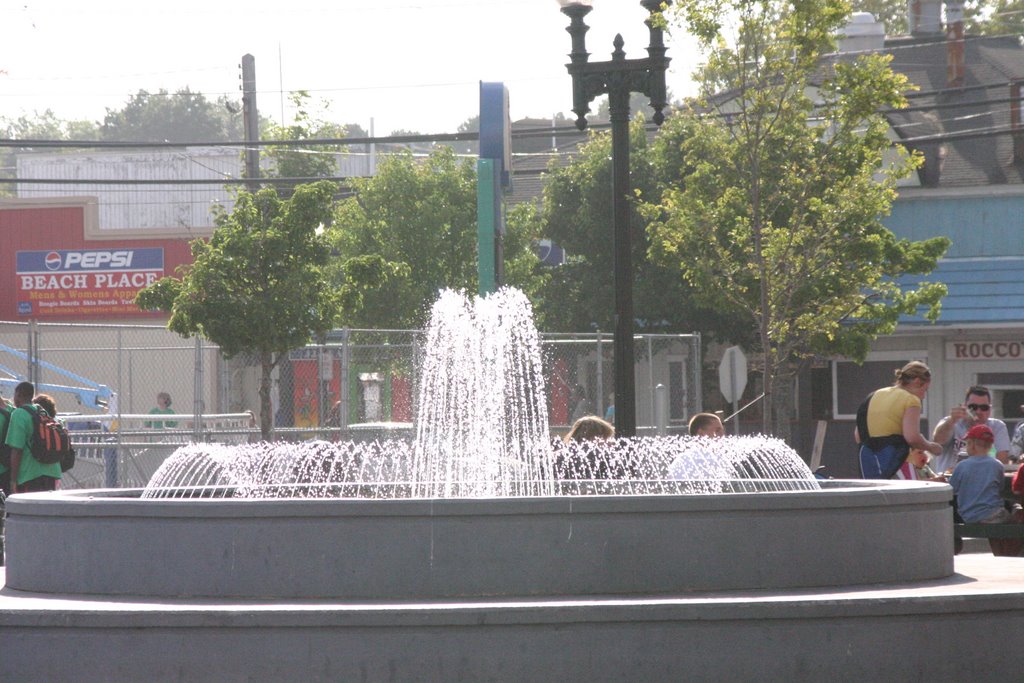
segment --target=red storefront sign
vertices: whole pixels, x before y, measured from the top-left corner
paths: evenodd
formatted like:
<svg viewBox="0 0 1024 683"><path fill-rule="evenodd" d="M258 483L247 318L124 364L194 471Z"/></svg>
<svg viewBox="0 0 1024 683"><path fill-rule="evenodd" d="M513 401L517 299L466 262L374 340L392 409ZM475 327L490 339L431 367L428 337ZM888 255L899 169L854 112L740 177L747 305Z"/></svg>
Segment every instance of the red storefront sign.
<svg viewBox="0 0 1024 683"><path fill-rule="evenodd" d="M139 291L166 275L174 275L179 265L191 263L190 236L178 239L138 237L140 231L134 231L131 238L119 239L113 231L99 239L85 233L86 204L65 204L59 205L0 204L0 235L4 236L0 250L0 286L5 294L0 299L0 320L91 320L165 317L163 313L140 310L133 302Z"/></svg>

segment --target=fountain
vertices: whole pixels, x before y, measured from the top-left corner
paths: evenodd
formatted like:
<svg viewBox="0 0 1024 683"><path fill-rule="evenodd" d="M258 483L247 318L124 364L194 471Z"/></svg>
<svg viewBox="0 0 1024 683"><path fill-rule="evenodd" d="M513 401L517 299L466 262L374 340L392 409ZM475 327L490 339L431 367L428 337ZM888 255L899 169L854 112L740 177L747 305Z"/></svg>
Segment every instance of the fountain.
<svg viewBox="0 0 1024 683"><path fill-rule="evenodd" d="M186 446L167 461L145 490L106 490L20 495L8 500L6 585L0 597L0 632L12 645L0 660L0 678L59 680L627 680L842 677L961 677L976 672L1015 674L1018 667L981 651L931 655L936 630L991 634L1013 627L1024 604L1024 589L999 579L1022 565L1014 558L959 558L954 568L949 486L914 482L817 481L783 443L758 436L705 441L669 436L555 447L547 432L546 406L537 397L539 346L522 295L506 290L488 301L470 301L448 292L437 302L423 374L416 441L407 443ZM682 458L688 479L669 479L666 472Z"/></svg>

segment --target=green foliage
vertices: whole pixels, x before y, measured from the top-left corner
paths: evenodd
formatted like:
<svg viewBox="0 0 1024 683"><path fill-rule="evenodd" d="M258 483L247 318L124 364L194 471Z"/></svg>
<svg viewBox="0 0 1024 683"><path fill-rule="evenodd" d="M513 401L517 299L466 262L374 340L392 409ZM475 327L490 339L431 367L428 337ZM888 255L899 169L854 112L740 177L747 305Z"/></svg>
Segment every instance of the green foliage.
<svg viewBox="0 0 1024 683"><path fill-rule="evenodd" d="M457 128L457 132L461 133L466 132L479 132L480 118L479 114L475 114L461 123Z"/></svg>
<svg viewBox="0 0 1024 683"><path fill-rule="evenodd" d="M509 209L506 215L506 231L503 239L504 263L504 283L522 290L530 300L534 307L535 322L541 329L547 329L544 314L544 298L546 286L550 279L550 274L541 266L533 246L543 236L539 210L534 204L524 203Z"/></svg>
<svg viewBox="0 0 1024 683"><path fill-rule="evenodd" d="M892 332L900 315L921 312L934 321L946 288L935 283L904 291L896 284L900 275L929 273L950 244L944 237L913 243L897 239L881 222L895 198L895 181L912 170L920 159L905 153L891 153L887 123L877 111L905 105L906 79L890 70L887 57L873 55L838 64L823 76L820 56L833 50L833 32L845 22L846 5L840 0L808 0L794 4L763 0L726 0L709 11L707 2L683 2L683 13L698 13L705 25L726 25L725 17L739 18L733 35L702 29L710 67L704 85L707 109L681 111L666 124L668 133L685 128L675 161L687 169L685 184L665 188L660 201L646 204L642 211L650 219L651 253L662 264L678 266L702 303L741 319L753 330L767 397L763 429L785 437L787 392L775 393L776 380L787 379L813 354L843 354L862 360L875 336Z"/></svg>
<svg viewBox="0 0 1024 683"><path fill-rule="evenodd" d="M98 129L95 123L83 120L67 121L57 118L52 110L48 109L43 112L35 112L31 115L23 115L14 119L0 116L0 138L22 140L94 140L98 138ZM0 148L0 178L15 178L16 166L16 155L34 150L31 144L27 141L24 147L8 147ZM0 196L14 196L14 185L0 185Z"/></svg>
<svg viewBox="0 0 1024 683"><path fill-rule="evenodd" d="M964 15L965 31L970 35L1024 35L1024 0L975 0L964 3Z"/></svg>
<svg viewBox="0 0 1024 683"><path fill-rule="evenodd" d="M345 316L346 326L389 329L414 329L423 325L440 288L450 288L477 292L476 174L471 160L459 160L451 149L442 146L425 159L418 160L408 153L395 154L381 162L377 176L353 180L354 195L340 203L331 232L342 271L349 270L354 259L377 256L385 263L386 279L380 286L363 290L363 309ZM530 250L530 230L536 226L527 212L510 213L505 245L506 269L509 284L525 287L528 295L533 287L536 258Z"/></svg>
<svg viewBox="0 0 1024 683"><path fill-rule="evenodd" d="M52 110L48 109L43 112L36 111L31 115L23 115L15 119L0 116L0 136L7 139L30 140L98 140L98 128L95 122L84 120L64 120L57 117Z"/></svg>
<svg viewBox="0 0 1024 683"><path fill-rule="evenodd" d="M653 116L654 112L649 103L649 98L641 93L637 92L630 92L629 110L635 115L642 115L645 119L650 120ZM597 107L596 112L593 116L593 120L611 121L608 96L604 95L596 100ZM672 102L672 94L669 92L667 96L667 101Z"/></svg>
<svg viewBox="0 0 1024 683"><path fill-rule="evenodd" d="M363 128L359 123L348 123L341 126L345 132L346 137L365 138L370 136L369 132Z"/></svg>
<svg viewBox="0 0 1024 683"><path fill-rule="evenodd" d="M470 141L455 141L444 143L459 154L468 155L477 155L479 147L478 140L472 140ZM457 129L457 133L479 132L480 118L478 113L460 123Z"/></svg>
<svg viewBox="0 0 1024 683"><path fill-rule="evenodd" d="M419 142L397 142L395 143L378 143L377 148L378 152L382 154L403 153L410 151L419 153L432 148L431 143ZM412 137L423 136L421 132L404 129L395 129L389 133L388 137Z"/></svg>
<svg viewBox="0 0 1024 683"><path fill-rule="evenodd" d="M242 117L240 113L232 113L239 109L223 95L213 103L200 93L193 93L187 87L172 94L162 89L153 94L143 90L132 96L122 109L116 110L108 109L100 130L100 139L109 141L166 142L192 143L206 141L225 141L240 140L244 138Z"/></svg>
<svg viewBox="0 0 1024 683"><path fill-rule="evenodd" d="M271 161L272 168L267 172L271 177L286 178L306 178L331 177L337 174L336 154L344 151L344 147L337 145L317 145L315 149L288 145L267 146L264 153ZM331 139L346 137L346 127L327 121L329 105L325 100L314 108L309 101L309 94L304 91L298 91L289 96L296 111L293 124L288 126L269 124L265 126L262 134L273 140L300 141L314 139Z"/></svg>
<svg viewBox="0 0 1024 683"><path fill-rule="evenodd" d="M604 132L594 134L569 165L560 168L552 164L544 192L541 232L567 251L567 262L551 270L538 311L547 328L553 331L571 332L614 329L614 293L612 239L611 135ZM742 332L730 327L713 312L695 308L689 287L679 276L677 267L655 263L649 260L645 218L632 210L630 219L633 237L634 311L638 330L649 332L690 332L696 330L722 337L724 327L734 336ZM666 152L679 144L677 137L660 135L652 145L648 143L643 116L637 116L631 125L630 169L632 187L639 198L657 197L659 184L680 180L681 166L667 161L675 157Z"/></svg>
<svg viewBox="0 0 1024 683"><path fill-rule="evenodd" d="M168 328L185 337L198 335L217 344L228 358L247 352L259 357L263 372L261 385L263 436L268 437L270 428L270 372L284 353L309 343L315 334L324 333L334 326L346 305L359 305L362 289L383 277L383 262L368 257L353 265L353 273L335 287L327 273L331 252L324 228L331 223L336 187L332 182L323 181L298 187L292 197L283 201L273 189L239 193L233 211L216 216L216 228L209 241L197 240L191 243L193 263L183 268L178 278L165 277L139 293L135 302L142 308L170 312Z"/></svg>
<svg viewBox="0 0 1024 683"><path fill-rule="evenodd" d="M967 35L1024 35L1024 0L968 0L963 3L964 27ZM869 12L885 25L887 35L892 36L905 35L909 34L908 15L908 3L904 0L849 0L853 11Z"/></svg>

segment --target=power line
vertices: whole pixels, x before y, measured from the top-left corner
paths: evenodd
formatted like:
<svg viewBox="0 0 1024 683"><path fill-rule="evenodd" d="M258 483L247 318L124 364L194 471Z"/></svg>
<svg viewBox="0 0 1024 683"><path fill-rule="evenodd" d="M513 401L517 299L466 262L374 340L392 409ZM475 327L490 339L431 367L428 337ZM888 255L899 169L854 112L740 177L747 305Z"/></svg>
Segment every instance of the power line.
<svg viewBox="0 0 1024 683"><path fill-rule="evenodd" d="M90 140L26 139L0 139L0 148L132 149L149 149L192 147L227 147L242 150L252 147L344 146L449 142L466 142L479 141L479 132L468 131L452 133L387 136L331 138L314 138L292 140L225 141L221 140L178 142L106 141ZM1013 81L998 81L965 86L924 91L913 91L903 94L909 99L974 92L1009 87L1017 83ZM901 109L889 109L878 113L894 113L977 106L1012 102L1015 98L997 98L999 99L952 103L944 102L908 106ZM511 138L540 137L559 134L579 136L583 134L571 124L559 126L511 130ZM592 130L602 130L610 127L609 123L594 123L587 126ZM711 114L716 117L726 117L730 114ZM658 128L652 124L647 128L654 131Z"/></svg>

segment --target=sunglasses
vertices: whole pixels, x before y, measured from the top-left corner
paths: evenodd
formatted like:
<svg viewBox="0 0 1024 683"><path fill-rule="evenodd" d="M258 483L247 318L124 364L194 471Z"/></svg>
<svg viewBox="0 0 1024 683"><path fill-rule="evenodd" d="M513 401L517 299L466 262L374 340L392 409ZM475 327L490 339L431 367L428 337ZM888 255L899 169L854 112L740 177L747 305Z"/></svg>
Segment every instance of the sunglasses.
<svg viewBox="0 0 1024 683"><path fill-rule="evenodd" d="M990 404L975 404L971 403L973 404L968 404L967 408L973 411L988 411L992 408Z"/></svg>

